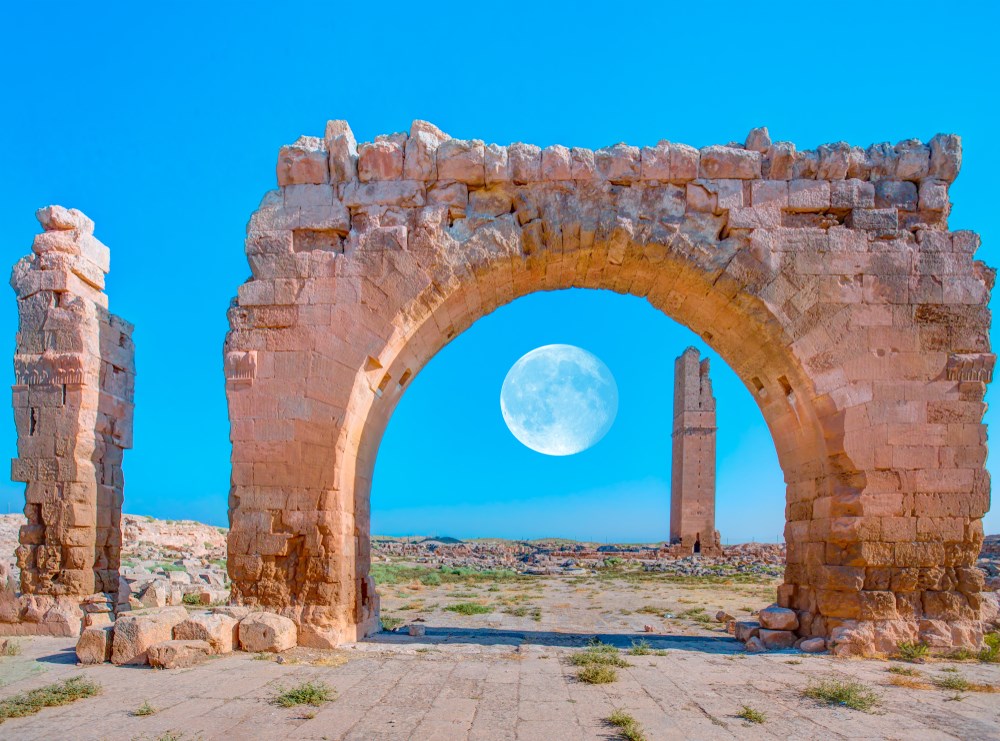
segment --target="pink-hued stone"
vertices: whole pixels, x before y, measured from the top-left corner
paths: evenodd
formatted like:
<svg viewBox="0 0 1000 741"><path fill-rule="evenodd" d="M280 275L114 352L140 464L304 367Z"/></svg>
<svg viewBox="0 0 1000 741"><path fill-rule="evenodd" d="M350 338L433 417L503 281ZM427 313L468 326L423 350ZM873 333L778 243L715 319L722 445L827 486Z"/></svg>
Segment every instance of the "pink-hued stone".
<svg viewBox="0 0 1000 741"><path fill-rule="evenodd" d="M358 176L360 181L365 182L372 180L396 180L401 178L403 173L403 148L398 141L384 139L358 146Z"/></svg>
<svg viewBox="0 0 1000 741"><path fill-rule="evenodd" d="M734 147L714 145L701 149L700 154L700 176L704 178L753 179L761 177L762 155L758 152Z"/></svg>
<svg viewBox="0 0 1000 741"><path fill-rule="evenodd" d="M613 183L627 184L639 179L640 169L640 152L638 148L621 143L598 150L594 153L597 170L601 177Z"/></svg>
<svg viewBox="0 0 1000 741"><path fill-rule="evenodd" d="M438 147L436 156L437 162L437 172L439 180L454 180L472 185L485 185L485 165L484 142L476 140L469 141L454 139L448 139Z"/></svg>

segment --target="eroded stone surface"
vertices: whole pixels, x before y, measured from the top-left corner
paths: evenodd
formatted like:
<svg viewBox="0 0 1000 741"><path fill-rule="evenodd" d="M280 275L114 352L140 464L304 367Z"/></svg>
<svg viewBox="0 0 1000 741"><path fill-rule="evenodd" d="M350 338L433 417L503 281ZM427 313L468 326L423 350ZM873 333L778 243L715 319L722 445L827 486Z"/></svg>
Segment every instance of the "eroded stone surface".
<svg viewBox="0 0 1000 741"><path fill-rule="evenodd" d="M138 613L129 613L118 618L115 623L111 659L113 664L145 664L148 660L148 649L155 644L171 640L173 628L187 618L187 611L182 607L168 607L160 610Z"/></svg>
<svg viewBox="0 0 1000 741"><path fill-rule="evenodd" d="M109 312L103 283L110 266L109 249L93 237L94 223L79 211L51 205L36 212L45 231L35 237L32 252L15 264L10 282L17 295L19 326L14 361L13 407L18 436L18 457L11 462L11 479L26 483L26 524L21 529L17 557L22 595L79 598L100 591L118 598L121 539L120 521L123 492L122 453L132 445L132 409L134 373L131 325ZM3 631L20 630L33 623L46 633L45 621L30 621L21 609L19 629L6 626Z"/></svg>
<svg viewBox="0 0 1000 741"><path fill-rule="evenodd" d="M837 142L808 152L755 132L747 149L734 144L699 150L668 142L649 154L648 180L643 177L641 149L621 144L594 152L571 148L567 181L565 151L522 144L505 147L439 137L403 148L403 179L359 182L354 138L345 122L330 122L325 139L307 139L281 151L279 191L268 195L251 220L245 248L253 274L230 309L225 361L233 451L229 568L236 600L293 616L303 645L330 646L376 629L378 604L369 571L369 489L380 437L407 383L447 341L499 306L533 291L573 287L604 288L640 296L708 341L751 389L771 430L787 485L787 568L778 603L796 611L801 636L830 637L834 645L869 651L900 635L973 647L981 639L981 578L973 568L989 498L982 397L993 370L987 304L995 273L972 258L979 238L948 230L946 188L958 172L962 152L956 136L859 148ZM329 183L330 205L290 205L289 187ZM380 176L397 172L394 147L390 166L372 168ZM925 177L935 181L922 200ZM407 167L411 148L420 161Z"/></svg>
<svg viewBox="0 0 1000 741"><path fill-rule="evenodd" d="M297 631L295 623L288 618L271 613L263 612L253 612L242 619L239 624L239 642L242 649L249 652L281 652L297 646Z"/></svg>

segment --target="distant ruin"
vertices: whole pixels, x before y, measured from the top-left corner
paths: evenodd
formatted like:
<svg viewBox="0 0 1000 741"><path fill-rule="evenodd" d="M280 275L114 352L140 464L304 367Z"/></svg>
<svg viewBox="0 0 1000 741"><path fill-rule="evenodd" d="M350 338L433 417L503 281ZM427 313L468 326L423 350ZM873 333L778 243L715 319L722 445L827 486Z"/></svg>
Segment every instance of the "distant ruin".
<svg viewBox="0 0 1000 741"><path fill-rule="evenodd" d="M954 134L861 148L838 142L804 152L755 128L744 143L696 148L667 141L643 148L621 144L597 150L454 139L427 122L359 145L345 121L330 121L322 137L303 137L278 153L278 189L267 194L250 221L245 247L252 274L230 307L225 361L233 453L229 566L235 600L283 612L299 624L301 644L332 646L378 630L378 600L370 574L369 492L379 443L392 412L414 375L450 340L497 307L540 289L601 288L639 296L696 333L723 358L753 394L771 431L786 484L787 568L777 601L797 611L799 635L828 637L836 650L891 651L902 640L971 647L982 642L982 574L975 567L989 495L983 397L994 367L987 306L995 272L974 258L979 236L948 229L949 187L961 167L961 141Z"/></svg>
<svg viewBox="0 0 1000 741"><path fill-rule="evenodd" d="M715 527L716 475L716 404L709 375L709 359L701 360L699 350L691 346L675 360L674 383L671 485L670 542L672 549L680 553L718 555L722 553L721 539Z"/></svg>

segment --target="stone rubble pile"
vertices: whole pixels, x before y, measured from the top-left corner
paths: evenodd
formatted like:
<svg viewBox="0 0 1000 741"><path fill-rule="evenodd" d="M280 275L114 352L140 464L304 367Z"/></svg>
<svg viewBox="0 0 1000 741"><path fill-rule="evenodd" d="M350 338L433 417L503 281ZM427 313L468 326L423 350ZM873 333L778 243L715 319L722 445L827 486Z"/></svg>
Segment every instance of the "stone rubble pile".
<svg viewBox="0 0 1000 741"><path fill-rule="evenodd" d="M286 617L267 612L253 611L246 607L227 606L215 608L209 612L190 612L182 607L173 606L130 612L119 616L114 622L104 620L87 625L80 636L76 650L78 661L83 664L96 664L108 662L118 665L146 665L167 669L191 666L211 656L229 653L237 649L252 652L281 652L297 646L297 629L295 623Z"/></svg>
<svg viewBox="0 0 1000 741"><path fill-rule="evenodd" d="M800 637L796 632L800 627L796 611L773 604L757 612L758 620L735 620L731 618L725 621L728 629L738 641L744 643L748 652L755 653L773 650L796 649L806 653L820 653L827 649L826 639L819 637ZM722 614L715 616L721 622Z"/></svg>

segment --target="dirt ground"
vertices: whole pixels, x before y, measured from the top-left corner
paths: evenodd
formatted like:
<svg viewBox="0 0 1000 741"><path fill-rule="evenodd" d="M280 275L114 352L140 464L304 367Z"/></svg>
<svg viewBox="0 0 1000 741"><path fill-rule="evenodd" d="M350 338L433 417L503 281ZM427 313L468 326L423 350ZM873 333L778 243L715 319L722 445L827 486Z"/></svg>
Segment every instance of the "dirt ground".
<svg viewBox="0 0 1000 741"><path fill-rule="evenodd" d="M790 651L748 656L713 618L719 608L741 617L773 600L774 584L712 584L699 580L675 583L647 576L521 577L417 572L389 567L378 570L383 613L390 625L404 619L397 630L336 651L293 650L280 656L233 653L189 669L158 671L147 667L77 666L70 639L19 638L20 654L0 657L0 699L81 674L101 685L101 694L0 724L0 739L298 739L543 741L623 738L607 720L617 710L630 715L645 739L795 738L800 739L1000 739L1000 694L981 691L1000 684L1000 664L932 659L920 665L894 660L840 660ZM875 693L877 704L866 712L803 695L824 680L857 682ZM594 641L615 646L616 680L605 684L586 684L573 658L593 650ZM275 703L280 694L310 681L332 689L330 701L284 708ZM745 706L764 714L764 723L753 723L738 716ZM425 636L412 638L405 631L411 621L425 626ZM980 686L960 691L939 687L960 680ZM156 711L147 715L134 714L146 702Z"/></svg>

